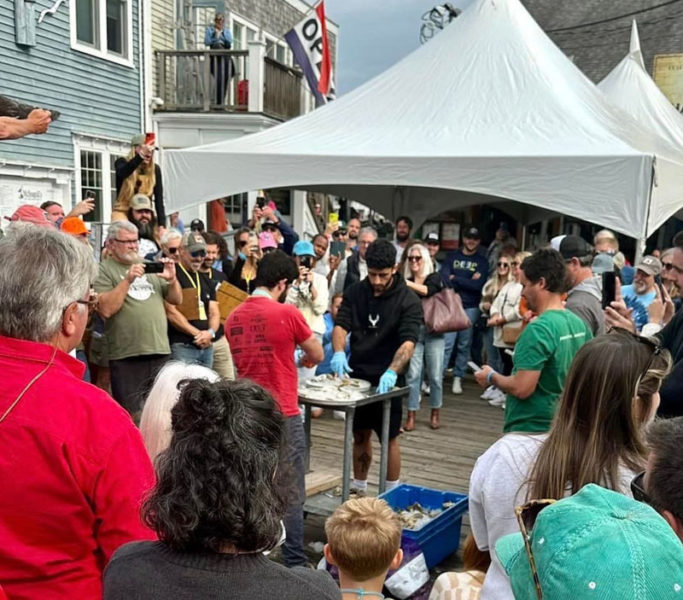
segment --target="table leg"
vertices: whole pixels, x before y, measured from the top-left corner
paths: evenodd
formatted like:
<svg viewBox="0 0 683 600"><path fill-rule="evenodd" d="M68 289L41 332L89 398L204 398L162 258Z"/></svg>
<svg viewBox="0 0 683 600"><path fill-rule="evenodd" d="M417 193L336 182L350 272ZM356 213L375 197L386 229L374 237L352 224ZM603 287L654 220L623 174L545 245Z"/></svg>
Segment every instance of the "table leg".
<svg viewBox="0 0 683 600"><path fill-rule="evenodd" d="M305 473L310 472L310 460L311 438L311 407L307 402L304 406L304 427L306 444L305 455Z"/></svg>
<svg viewBox="0 0 683 600"><path fill-rule="evenodd" d="M384 399L383 404L382 431L381 442L380 472L379 485L379 492L380 494L384 492L386 488L388 461L389 426L390 422L390 417L391 399Z"/></svg>
<svg viewBox="0 0 683 600"><path fill-rule="evenodd" d="M345 428L344 445L343 466L342 489L342 502L344 502L349 498L350 490L351 469L353 453L353 424L355 413L355 406L346 406L344 410L345 414Z"/></svg>

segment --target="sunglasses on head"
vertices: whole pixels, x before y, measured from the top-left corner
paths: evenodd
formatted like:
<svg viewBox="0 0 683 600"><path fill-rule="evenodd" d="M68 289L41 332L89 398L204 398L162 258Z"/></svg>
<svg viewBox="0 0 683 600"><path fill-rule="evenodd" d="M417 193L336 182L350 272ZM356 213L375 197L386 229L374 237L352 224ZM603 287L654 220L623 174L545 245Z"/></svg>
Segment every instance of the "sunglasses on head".
<svg viewBox="0 0 683 600"><path fill-rule="evenodd" d="M644 484L644 477L646 472L642 471L631 480L630 486L634 500L648 504L651 504L651 500L645 489Z"/></svg>
<svg viewBox="0 0 683 600"><path fill-rule="evenodd" d="M204 250L198 250L190 252L191 257L195 258L202 257L202 258L206 256L206 251Z"/></svg>
<svg viewBox="0 0 683 600"><path fill-rule="evenodd" d="M515 508L515 514L519 525L530 566L536 590L538 600L542 600L543 596L539 577L536 564L531 545L531 534L539 514L546 507L556 502L554 499L543 499L539 500L533 500Z"/></svg>

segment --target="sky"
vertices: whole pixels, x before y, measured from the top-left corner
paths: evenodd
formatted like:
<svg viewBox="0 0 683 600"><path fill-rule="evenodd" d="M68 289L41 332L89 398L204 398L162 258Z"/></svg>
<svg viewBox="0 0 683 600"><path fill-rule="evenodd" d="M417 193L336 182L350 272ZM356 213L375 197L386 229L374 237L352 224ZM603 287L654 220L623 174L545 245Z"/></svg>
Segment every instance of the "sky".
<svg viewBox="0 0 683 600"><path fill-rule="evenodd" d="M380 73L420 46L421 15L443 2L443 0L325 0L326 16L340 26L340 37L335 78L338 97L350 91ZM449 0L453 6L463 8L468 4L470 0Z"/></svg>

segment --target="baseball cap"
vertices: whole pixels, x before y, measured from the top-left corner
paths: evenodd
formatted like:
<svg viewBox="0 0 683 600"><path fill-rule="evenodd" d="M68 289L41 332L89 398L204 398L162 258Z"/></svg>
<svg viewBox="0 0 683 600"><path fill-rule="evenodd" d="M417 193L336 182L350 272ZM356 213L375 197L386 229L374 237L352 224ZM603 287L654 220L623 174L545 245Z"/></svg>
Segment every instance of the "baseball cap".
<svg viewBox="0 0 683 600"><path fill-rule="evenodd" d="M55 229L55 225L47 219L43 210L36 206L32 205L22 205L13 213L11 217L4 217L8 220L14 222L23 222L30 223L34 225L51 229Z"/></svg>
<svg viewBox="0 0 683 600"><path fill-rule="evenodd" d="M261 250L272 248L276 248L278 247L277 243L274 238L273 234L270 232L261 232L259 235L259 246Z"/></svg>
<svg viewBox="0 0 683 600"><path fill-rule="evenodd" d="M650 275L655 276L661 274L662 269L662 265L660 260L653 256L649 255L643 257L635 266L635 270L641 270Z"/></svg>
<svg viewBox="0 0 683 600"><path fill-rule="evenodd" d="M136 210L150 210L154 213L154 210L151 199L147 196L143 194L135 194L131 199L129 205L130 208Z"/></svg>
<svg viewBox="0 0 683 600"><path fill-rule="evenodd" d="M62 222L60 226L60 230L65 233L76 236L82 235L90 233L82 220L78 217L66 217Z"/></svg>
<svg viewBox="0 0 683 600"><path fill-rule="evenodd" d="M143 133L141 134L137 134L131 137L131 144L132 146L136 146L143 145L147 136Z"/></svg>
<svg viewBox="0 0 683 600"><path fill-rule="evenodd" d="M315 256L314 248L311 242L303 240L299 240L294 246L292 252L294 256Z"/></svg>
<svg viewBox="0 0 683 600"><path fill-rule="evenodd" d="M598 253L594 258L591 267L594 275L599 275L605 272L610 272L614 271L614 257L607 253Z"/></svg>
<svg viewBox="0 0 683 600"><path fill-rule="evenodd" d="M438 244L439 242L439 237L438 233L434 232L430 232L425 236L424 241L427 243L434 243Z"/></svg>
<svg viewBox="0 0 683 600"><path fill-rule="evenodd" d="M190 226L191 231L204 231L205 227L204 223L201 219L197 218L196 218L191 221Z"/></svg>
<svg viewBox="0 0 683 600"><path fill-rule="evenodd" d="M183 235L182 243L182 247L186 249L191 252L202 250L206 251L206 243L202 235L198 232L194 231L191 231Z"/></svg>
<svg viewBox="0 0 683 600"><path fill-rule="evenodd" d="M544 598L571 598L575 600L661 600L679 597L683 584L683 546L666 521L651 507L626 496L590 483L576 494L544 508L539 514L530 535L530 542ZM537 595L533 577L521 533L501 537L496 544L496 554L509 576L516 600L536 600Z"/></svg>
<svg viewBox="0 0 683 600"><path fill-rule="evenodd" d="M463 238L480 239L481 239L481 235L477 227L471 226L467 226L469 227L466 227L463 234Z"/></svg>
<svg viewBox="0 0 683 600"><path fill-rule="evenodd" d="M559 252L561 243L567 235L559 235L554 237L553 237L550 242L550 247L555 250Z"/></svg>
<svg viewBox="0 0 683 600"><path fill-rule="evenodd" d="M564 259L568 260L574 257L579 258L585 257L592 254L592 247L582 238L575 235L567 235L560 241L558 250Z"/></svg>

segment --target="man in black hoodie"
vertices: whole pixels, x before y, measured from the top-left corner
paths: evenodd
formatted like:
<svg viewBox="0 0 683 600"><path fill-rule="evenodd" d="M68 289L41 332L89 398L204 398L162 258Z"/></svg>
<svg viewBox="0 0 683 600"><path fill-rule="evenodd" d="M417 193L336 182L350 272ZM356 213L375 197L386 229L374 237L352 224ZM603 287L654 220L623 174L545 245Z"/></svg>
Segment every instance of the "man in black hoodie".
<svg viewBox="0 0 683 600"><path fill-rule="evenodd" d="M409 364L423 319L421 303L416 294L408 288L402 276L397 273L395 248L388 240L377 240L368 247L366 255L368 274L365 279L352 285L345 290L333 332L332 343L335 353L331 362L332 371L341 377L352 371L354 377L369 380L382 393L389 391L398 383L403 386L403 373ZM354 421L354 478L353 487L360 492L367 491L367 476L372 458L371 436L373 429L380 437L382 424L382 403L374 403L356 409ZM392 400L390 417L387 480L387 491L398 485L400 472L400 450L398 439L402 417L402 400L398 398ZM344 349L348 332L351 336L350 341L351 354L348 363Z"/></svg>

